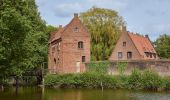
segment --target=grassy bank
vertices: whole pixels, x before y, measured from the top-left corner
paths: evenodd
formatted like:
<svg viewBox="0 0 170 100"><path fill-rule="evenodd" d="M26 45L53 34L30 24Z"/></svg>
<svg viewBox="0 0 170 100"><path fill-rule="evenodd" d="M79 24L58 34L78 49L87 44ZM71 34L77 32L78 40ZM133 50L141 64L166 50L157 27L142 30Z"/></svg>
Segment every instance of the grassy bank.
<svg viewBox="0 0 170 100"><path fill-rule="evenodd" d="M45 77L45 86L59 88L102 88L100 87L107 88L121 88L136 89L140 89L159 90L169 90L170 88L170 77L161 77L155 72L147 70L142 73L138 70L134 70L131 75L127 76L123 75L115 76L105 74L93 73L89 73L89 72L81 74L70 74L58 75L50 74Z"/></svg>

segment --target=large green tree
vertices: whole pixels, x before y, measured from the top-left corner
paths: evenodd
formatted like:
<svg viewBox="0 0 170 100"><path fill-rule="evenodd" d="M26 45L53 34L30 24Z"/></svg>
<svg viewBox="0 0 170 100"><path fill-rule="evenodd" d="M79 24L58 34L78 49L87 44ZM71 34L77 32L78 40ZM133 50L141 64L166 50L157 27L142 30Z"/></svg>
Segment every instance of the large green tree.
<svg viewBox="0 0 170 100"><path fill-rule="evenodd" d="M160 58L165 59L170 59L170 35L165 34L163 35L162 35L154 42L156 50Z"/></svg>
<svg viewBox="0 0 170 100"><path fill-rule="evenodd" d="M88 12L81 13L80 17L82 21L86 26L87 27L89 32L91 35L91 59L95 61L98 60L108 60L109 56L110 56L113 49L117 41L120 34L120 27L124 25L125 23L122 18L123 17L119 16L117 12L113 10L100 8L99 8L94 7L87 11Z"/></svg>
<svg viewBox="0 0 170 100"><path fill-rule="evenodd" d="M35 3L35 0L0 0L0 77L4 77L9 75L11 74L20 75L26 70L31 69L37 67L39 67L41 63L46 62L47 62L47 50L48 32L46 31L46 27L45 23L41 18L37 9L37 7Z"/></svg>

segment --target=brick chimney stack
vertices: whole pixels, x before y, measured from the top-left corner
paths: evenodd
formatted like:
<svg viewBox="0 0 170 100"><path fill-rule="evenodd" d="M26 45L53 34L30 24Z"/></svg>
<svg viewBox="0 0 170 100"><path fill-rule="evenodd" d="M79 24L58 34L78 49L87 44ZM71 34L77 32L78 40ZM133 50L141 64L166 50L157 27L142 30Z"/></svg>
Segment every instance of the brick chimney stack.
<svg viewBox="0 0 170 100"><path fill-rule="evenodd" d="M149 37L146 33L145 37L149 39Z"/></svg>
<svg viewBox="0 0 170 100"><path fill-rule="evenodd" d="M59 29L63 28L62 27L62 25L59 25Z"/></svg>
<svg viewBox="0 0 170 100"><path fill-rule="evenodd" d="M127 31L126 26L121 26L120 29L122 32L126 32Z"/></svg>
<svg viewBox="0 0 170 100"><path fill-rule="evenodd" d="M78 17L78 13L74 13L74 18L77 18Z"/></svg>

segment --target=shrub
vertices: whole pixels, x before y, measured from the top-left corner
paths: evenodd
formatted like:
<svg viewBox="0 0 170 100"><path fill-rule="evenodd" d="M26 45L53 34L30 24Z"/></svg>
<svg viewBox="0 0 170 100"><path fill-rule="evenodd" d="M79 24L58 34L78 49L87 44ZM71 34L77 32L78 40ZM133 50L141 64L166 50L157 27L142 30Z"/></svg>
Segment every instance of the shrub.
<svg viewBox="0 0 170 100"><path fill-rule="evenodd" d="M128 83L128 87L130 88L137 89L141 89L142 87L142 76L141 72L137 69L135 69L131 72L133 73L129 76Z"/></svg>
<svg viewBox="0 0 170 100"><path fill-rule="evenodd" d="M165 77L163 78L158 75L159 74L155 72L150 70L147 70L142 73L137 69L132 70L132 74L128 76L127 75L123 75L115 76L104 74L94 73L90 72L78 74L68 74L58 75L50 74L46 75L45 80L45 86L55 86L63 88L79 88L83 87L88 88L102 88L100 87L107 88L121 88L140 89L152 89L157 90L158 88L162 89L164 88L168 90L170 89L170 77Z"/></svg>
<svg viewBox="0 0 170 100"><path fill-rule="evenodd" d="M113 77L115 76L107 75L103 75L105 76L101 76L101 81L104 88L116 88L117 86L118 81Z"/></svg>
<svg viewBox="0 0 170 100"><path fill-rule="evenodd" d="M45 82L44 82L46 86L56 86L56 85L60 87L74 87L79 88L79 87L96 88L100 88L101 86L101 82L104 88L112 88L116 87L116 81L114 77L109 75L104 75L93 73L84 73L82 74L72 74L56 75L47 75L45 78Z"/></svg>
<svg viewBox="0 0 170 100"><path fill-rule="evenodd" d="M164 87L166 90L170 90L170 76L168 77L164 77L163 80Z"/></svg>
<svg viewBox="0 0 170 100"><path fill-rule="evenodd" d="M118 62L116 66L118 70L120 75L123 75L128 63L125 61L123 62Z"/></svg>
<svg viewBox="0 0 170 100"><path fill-rule="evenodd" d="M108 67L109 63L108 61L101 61L99 62L92 62L88 64L87 63L87 67L88 71L87 69L88 73L92 73L103 74L107 74Z"/></svg>
<svg viewBox="0 0 170 100"><path fill-rule="evenodd" d="M117 83L117 87L120 88L128 88L128 82L129 76L123 75L119 75L117 76L116 77Z"/></svg>
<svg viewBox="0 0 170 100"><path fill-rule="evenodd" d="M59 76L57 75L51 74L49 74L45 76L44 84L47 86L52 86L59 83L56 81L59 80Z"/></svg>
<svg viewBox="0 0 170 100"><path fill-rule="evenodd" d="M155 89L153 90L160 88L158 87L162 87L162 82L161 78L158 74L158 73L155 72L150 70L146 70L146 72L145 70L142 76L142 83L145 89Z"/></svg>

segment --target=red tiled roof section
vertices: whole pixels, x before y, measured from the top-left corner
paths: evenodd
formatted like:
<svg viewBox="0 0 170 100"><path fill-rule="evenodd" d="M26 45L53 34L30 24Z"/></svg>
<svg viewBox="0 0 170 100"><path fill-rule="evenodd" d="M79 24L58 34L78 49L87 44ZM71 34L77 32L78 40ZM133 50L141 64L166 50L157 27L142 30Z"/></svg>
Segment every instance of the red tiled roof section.
<svg viewBox="0 0 170 100"><path fill-rule="evenodd" d="M51 40L53 41L58 39L61 38L61 34L62 34L66 27L67 26L64 27L59 29L57 33L55 33L54 38Z"/></svg>
<svg viewBox="0 0 170 100"><path fill-rule="evenodd" d="M66 27L67 26L61 28L60 27L58 31L55 31L52 33L51 34L49 42L51 42L60 38L61 38L61 34L62 34Z"/></svg>
<svg viewBox="0 0 170 100"><path fill-rule="evenodd" d="M152 44L151 45L151 40L150 42L149 38L136 34L130 33L128 33L134 44L141 55L144 55L145 52L157 53L156 52Z"/></svg>

